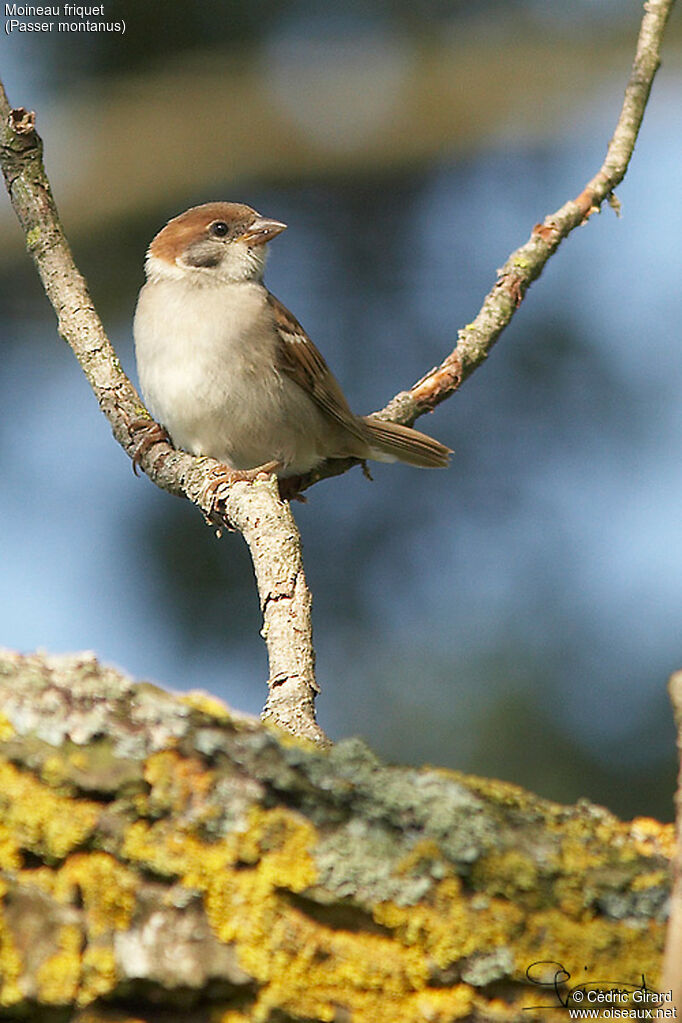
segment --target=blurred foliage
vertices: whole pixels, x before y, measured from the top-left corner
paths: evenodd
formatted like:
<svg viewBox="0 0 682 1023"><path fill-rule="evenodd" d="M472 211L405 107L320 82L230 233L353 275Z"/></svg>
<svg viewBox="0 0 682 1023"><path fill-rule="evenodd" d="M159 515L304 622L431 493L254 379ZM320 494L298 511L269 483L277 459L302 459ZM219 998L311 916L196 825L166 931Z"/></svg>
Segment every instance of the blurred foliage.
<svg viewBox="0 0 682 1023"><path fill-rule="evenodd" d="M106 21L125 21L127 28L124 38L114 33L47 34L42 38L26 37L21 41L30 54L40 53L42 58L35 72L60 89L81 80L124 70L128 72L143 71L154 65L172 65L175 60L200 48L231 54L244 53L289 25L297 31L327 35L356 34L369 27L414 36L454 31L472 23L481 26L481 32L502 34L508 43L529 24L551 31L569 31L577 23L591 23L614 33L637 25L641 5L633 0L575 0L570 6L561 0L479 0L475 5L463 0L347 0L341 5L322 5L314 0L232 0L228 3L216 3L211 0L107 0L105 7Z"/></svg>

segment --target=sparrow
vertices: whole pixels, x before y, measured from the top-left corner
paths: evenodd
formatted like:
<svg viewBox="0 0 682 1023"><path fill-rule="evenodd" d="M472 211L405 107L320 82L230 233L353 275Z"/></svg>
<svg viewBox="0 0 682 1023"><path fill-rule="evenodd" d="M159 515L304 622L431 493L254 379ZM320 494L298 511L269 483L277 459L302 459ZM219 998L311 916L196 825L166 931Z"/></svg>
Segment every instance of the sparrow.
<svg viewBox="0 0 682 1023"><path fill-rule="evenodd" d="M271 294L263 282L266 244L287 228L283 222L262 216L246 204L231 202L211 202L190 209L169 221L151 242L145 259L146 281L139 294L134 321L135 350L140 386L149 411L167 432L175 446L193 454L215 458L239 475L264 468L280 477L301 476L328 459L351 457L361 460L402 461L420 467L446 467L450 450L443 444L411 428L370 416L355 416L324 359L294 316Z"/></svg>

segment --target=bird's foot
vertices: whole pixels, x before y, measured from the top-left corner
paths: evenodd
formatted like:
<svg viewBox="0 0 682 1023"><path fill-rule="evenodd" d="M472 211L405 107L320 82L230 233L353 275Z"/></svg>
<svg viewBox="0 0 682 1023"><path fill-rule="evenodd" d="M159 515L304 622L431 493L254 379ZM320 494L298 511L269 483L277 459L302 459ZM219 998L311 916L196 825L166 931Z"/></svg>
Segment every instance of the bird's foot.
<svg viewBox="0 0 682 1023"><path fill-rule="evenodd" d="M137 441L132 457L132 466L134 474L139 476L138 469L142 458L155 444L164 443L172 444L171 438L165 428L155 421L147 418L137 418L128 423L128 431L134 439L139 433L140 437Z"/></svg>
<svg viewBox="0 0 682 1023"><path fill-rule="evenodd" d="M217 466L211 471L209 479L203 488L200 497L201 506L208 507L207 517L210 522L217 498L217 491L221 486L243 481L250 482L260 478L266 478L280 468L280 463L276 461L271 461L247 470L234 470L224 465Z"/></svg>

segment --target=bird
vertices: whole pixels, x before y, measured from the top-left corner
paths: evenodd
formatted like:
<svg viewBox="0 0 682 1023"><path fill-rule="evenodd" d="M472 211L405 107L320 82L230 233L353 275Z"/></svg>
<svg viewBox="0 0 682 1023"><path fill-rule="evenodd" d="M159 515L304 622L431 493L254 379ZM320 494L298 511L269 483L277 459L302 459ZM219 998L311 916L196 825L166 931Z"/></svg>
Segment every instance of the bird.
<svg viewBox="0 0 682 1023"><path fill-rule="evenodd" d="M263 216L244 203L217 201L193 207L170 220L153 238L145 259L146 282L139 293L133 327L139 383L148 410L169 435L175 447L220 461L236 478L251 478L262 469L281 478L304 476L330 458L405 462L418 467L447 467L451 449L421 432L371 415L354 415L337 380L299 322L263 283L266 245L288 227L284 222Z"/></svg>

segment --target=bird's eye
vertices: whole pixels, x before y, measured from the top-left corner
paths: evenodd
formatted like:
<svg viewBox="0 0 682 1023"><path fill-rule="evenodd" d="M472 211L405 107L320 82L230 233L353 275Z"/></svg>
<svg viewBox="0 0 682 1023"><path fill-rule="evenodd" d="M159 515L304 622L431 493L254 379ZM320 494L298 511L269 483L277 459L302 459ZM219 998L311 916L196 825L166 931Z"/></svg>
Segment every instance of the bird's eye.
<svg viewBox="0 0 682 1023"><path fill-rule="evenodd" d="M209 226L209 233L214 237L221 238L227 236L229 229L227 223L220 221L216 221Z"/></svg>

